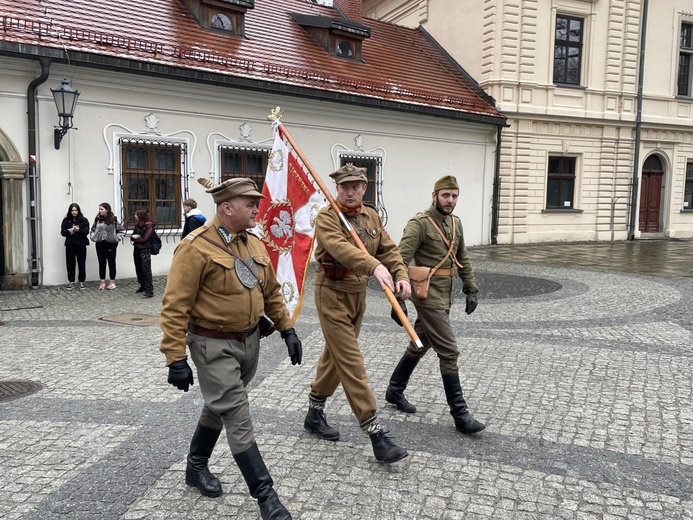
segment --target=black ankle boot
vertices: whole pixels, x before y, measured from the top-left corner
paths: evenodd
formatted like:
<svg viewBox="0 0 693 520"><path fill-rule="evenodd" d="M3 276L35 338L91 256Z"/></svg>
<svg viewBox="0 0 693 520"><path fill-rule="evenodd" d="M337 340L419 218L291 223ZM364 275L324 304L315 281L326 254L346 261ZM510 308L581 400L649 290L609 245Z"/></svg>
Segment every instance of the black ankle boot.
<svg viewBox="0 0 693 520"><path fill-rule="evenodd" d="M463 395L458 374L449 374L442 377L447 400L450 407L450 412L455 422L456 429L462 433L467 434L472 434L477 433L485 429L485 425L473 417L468 411L466 402Z"/></svg>
<svg viewBox="0 0 693 520"><path fill-rule="evenodd" d="M406 399L403 392L405 390L411 375L418 363L419 359L405 354L400 360L391 377L386 393L385 398L388 403L395 405L398 410L407 413L415 413L417 408Z"/></svg>
<svg viewBox="0 0 693 520"><path fill-rule="evenodd" d="M322 439L333 441L339 441L339 431L328 425L326 420L326 416L322 410L310 407L304 421L304 428L308 431L316 434Z"/></svg>
<svg viewBox="0 0 693 520"><path fill-rule="evenodd" d="M208 462L220 434L222 430L215 430L198 424L191 442L190 449L187 460L186 475L186 484L190 486L198 488L202 495L210 497L217 497L221 495L223 491L219 480L208 470Z"/></svg>
<svg viewBox="0 0 693 520"><path fill-rule="evenodd" d="M374 453L376 460L387 464L397 462L407 457L408 453L404 448L398 447L388 435L388 434L382 430L369 435L372 443Z"/></svg>
<svg viewBox="0 0 693 520"><path fill-rule="evenodd" d="M273 481L266 467L256 444L254 443L251 447L244 451L233 456L248 486L251 496L257 500L260 508L261 516L262 520L293 520L290 514L280 501L278 496L273 487Z"/></svg>

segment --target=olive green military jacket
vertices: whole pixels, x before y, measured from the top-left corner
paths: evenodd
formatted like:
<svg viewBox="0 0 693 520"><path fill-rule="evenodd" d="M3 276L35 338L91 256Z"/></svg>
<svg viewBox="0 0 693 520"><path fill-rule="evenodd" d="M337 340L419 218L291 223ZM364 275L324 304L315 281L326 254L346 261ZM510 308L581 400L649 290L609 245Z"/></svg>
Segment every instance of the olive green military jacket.
<svg viewBox="0 0 693 520"><path fill-rule="evenodd" d="M315 281L316 285L326 285L343 292L354 293L365 291L368 278L381 263L389 270L395 282L402 280L409 281L407 270L396 245L384 229L376 208L363 203L361 212L355 217L347 217L360 236L368 253L357 247L334 209L330 206L321 209L316 218L315 235L317 242L315 256L318 263L336 261L357 273L346 276L343 280L330 280L324 277L324 273L318 271Z"/></svg>
<svg viewBox="0 0 693 520"><path fill-rule="evenodd" d="M215 216L212 221L188 234L176 249L169 272L163 298L160 323L164 335L159 349L165 354L167 364L186 358L186 334L190 323L206 328L222 331L242 331L254 327L265 312L275 323L277 330L282 331L292 326L289 314L280 291L280 287L265 247L257 237L244 231L234 235L228 247L245 260L252 258L258 269L257 273L264 287L258 283L251 290L242 284L236 272L236 262L233 256L199 236L204 235L222 246L226 243L217 230L222 222Z"/></svg>
<svg viewBox="0 0 693 520"><path fill-rule="evenodd" d="M454 215L444 215L432 206L414 216L406 225L399 247L404 262L409 265L413 259L416 265L434 267L447 255L448 247L438 232L427 218L430 215L449 241L452 237L452 219L455 219L455 245L449 258L441 265L439 269L456 269L463 283L463 290L465 294L478 292L473 270L464 241L462 225L460 219ZM430 282L428 299L420 300L412 293L411 300L415 305L435 309L449 309L453 302L453 291L455 284L454 276L433 275ZM463 267L458 269L453 259L453 254Z"/></svg>

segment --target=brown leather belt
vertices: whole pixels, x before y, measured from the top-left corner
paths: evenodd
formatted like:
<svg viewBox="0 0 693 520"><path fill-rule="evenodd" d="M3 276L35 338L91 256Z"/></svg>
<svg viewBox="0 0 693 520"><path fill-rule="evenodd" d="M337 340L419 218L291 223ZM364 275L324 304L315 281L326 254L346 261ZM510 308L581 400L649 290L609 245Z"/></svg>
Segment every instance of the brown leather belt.
<svg viewBox="0 0 693 520"><path fill-rule="evenodd" d="M346 268L343 265L342 267L344 271L344 276L354 275L358 275L359 273L357 270ZM321 262L318 266L317 270L320 271L325 272L325 267Z"/></svg>
<svg viewBox="0 0 693 520"><path fill-rule="evenodd" d="M190 333L213 339L232 340L243 342L257 330L258 326L256 325L250 329L242 331L226 331L210 329L205 328L198 325L190 324L188 329Z"/></svg>
<svg viewBox="0 0 693 520"><path fill-rule="evenodd" d="M449 268L451 269L439 269L435 271L434 276L436 275L441 276L454 276L456 270L453 268Z"/></svg>

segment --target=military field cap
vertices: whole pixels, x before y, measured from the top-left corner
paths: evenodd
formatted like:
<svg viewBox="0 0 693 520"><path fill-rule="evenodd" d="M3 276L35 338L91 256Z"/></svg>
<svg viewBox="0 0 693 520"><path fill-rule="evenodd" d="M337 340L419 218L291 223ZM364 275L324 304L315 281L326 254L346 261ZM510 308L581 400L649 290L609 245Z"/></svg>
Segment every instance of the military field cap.
<svg viewBox="0 0 693 520"><path fill-rule="evenodd" d="M446 175L437 180L434 186L434 191L437 191L445 189L455 189L459 190L459 186L455 177L450 175Z"/></svg>
<svg viewBox="0 0 693 520"><path fill-rule="evenodd" d="M364 168L355 167L352 163L347 163L342 167L329 175L334 179L336 184L352 181L358 181L367 182L368 180L366 174L367 170Z"/></svg>
<svg viewBox="0 0 693 520"><path fill-rule="evenodd" d="M215 185L207 179L202 178L198 178L198 182L207 188L206 192L212 194L214 202L218 204L239 196L244 196L260 198L266 198L258 190L257 186L254 181L249 178L235 178L229 179L219 185Z"/></svg>

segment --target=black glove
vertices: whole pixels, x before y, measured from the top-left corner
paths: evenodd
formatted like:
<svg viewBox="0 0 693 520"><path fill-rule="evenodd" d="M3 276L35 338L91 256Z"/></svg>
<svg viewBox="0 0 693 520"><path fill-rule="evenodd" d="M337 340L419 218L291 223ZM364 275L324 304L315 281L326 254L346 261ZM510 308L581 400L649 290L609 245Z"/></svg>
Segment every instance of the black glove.
<svg viewBox="0 0 693 520"><path fill-rule="evenodd" d="M469 315L474 312L477 307L478 303L478 293L468 293L466 296L466 302L465 313Z"/></svg>
<svg viewBox="0 0 693 520"><path fill-rule="evenodd" d="M290 359L291 359L292 365L301 364L302 356L302 346L301 342L295 332L294 328L290 328L279 333L287 346Z"/></svg>
<svg viewBox="0 0 693 520"><path fill-rule="evenodd" d="M405 301L397 297L397 301L404 315L404 316L408 316L408 313ZM396 323L400 326L404 326L403 325L393 307L391 311L391 317L395 323Z"/></svg>
<svg viewBox="0 0 693 520"><path fill-rule="evenodd" d="M192 370L189 365L186 358L170 364L169 366L168 383L185 392L188 392L190 386L194 383Z"/></svg>

